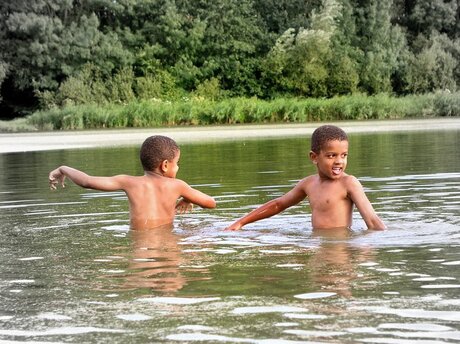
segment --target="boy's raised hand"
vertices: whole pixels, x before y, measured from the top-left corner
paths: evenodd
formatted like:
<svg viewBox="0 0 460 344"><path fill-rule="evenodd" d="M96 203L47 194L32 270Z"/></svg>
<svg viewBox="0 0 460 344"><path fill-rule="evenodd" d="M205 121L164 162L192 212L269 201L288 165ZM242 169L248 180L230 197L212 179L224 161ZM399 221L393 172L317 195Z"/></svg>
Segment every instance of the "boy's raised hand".
<svg viewBox="0 0 460 344"><path fill-rule="evenodd" d="M57 189L57 185L60 184L64 189L65 185L64 183L65 179L65 175L61 173L60 168L58 168L50 172L49 177L49 185L51 190L55 190Z"/></svg>

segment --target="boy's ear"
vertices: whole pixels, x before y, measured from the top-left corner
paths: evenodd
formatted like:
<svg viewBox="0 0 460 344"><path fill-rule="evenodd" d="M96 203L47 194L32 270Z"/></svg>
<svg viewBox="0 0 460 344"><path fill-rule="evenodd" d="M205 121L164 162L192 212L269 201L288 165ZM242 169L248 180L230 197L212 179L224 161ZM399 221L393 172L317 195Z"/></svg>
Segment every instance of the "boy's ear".
<svg viewBox="0 0 460 344"><path fill-rule="evenodd" d="M163 160L160 165L160 168L161 172L166 173L168 169L168 160Z"/></svg>
<svg viewBox="0 0 460 344"><path fill-rule="evenodd" d="M311 151L310 151L309 155L310 159L311 160L313 164L317 164L317 154L315 152Z"/></svg>

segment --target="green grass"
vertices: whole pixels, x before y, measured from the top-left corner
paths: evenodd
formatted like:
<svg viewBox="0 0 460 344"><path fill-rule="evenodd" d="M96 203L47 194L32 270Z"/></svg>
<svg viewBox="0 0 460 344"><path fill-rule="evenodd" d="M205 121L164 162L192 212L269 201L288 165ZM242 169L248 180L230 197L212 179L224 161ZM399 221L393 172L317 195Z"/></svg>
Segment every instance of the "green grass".
<svg viewBox="0 0 460 344"><path fill-rule="evenodd" d="M156 100L148 101L135 101L125 105L113 104L104 106L91 104L66 107L37 112L25 118L7 122L0 122L0 131L55 130L110 128L138 128L164 126L222 124L249 123L276 123L289 122L294 123L345 120L386 119L415 118L445 116L460 116L460 93L439 92L423 95L411 95L403 97L394 97L384 94L369 96L360 94L349 96L336 97L329 99L317 99L281 98L268 101L252 98L231 98L218 101L193 99L173 102Z"/></svg>

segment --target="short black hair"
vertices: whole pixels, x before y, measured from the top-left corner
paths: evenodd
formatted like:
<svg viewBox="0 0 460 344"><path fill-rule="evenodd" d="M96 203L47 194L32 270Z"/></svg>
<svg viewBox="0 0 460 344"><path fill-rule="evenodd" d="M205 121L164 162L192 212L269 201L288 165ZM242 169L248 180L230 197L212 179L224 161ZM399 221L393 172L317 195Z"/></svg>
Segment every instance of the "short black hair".
<svg viewBox="0 0 460 344"><path fill-rule="evenodd" d="M152 171L159 166L165 160L172 161L180 149L177 144L174 140L168 137L159 135L155 135L147 138L143 143L140 150L140 159L143 167L145 171Z"/></svg>
<svg viewBox="0 0 460 344"><path fill-rule="evenodd" d="M344 141L348 141L348 137L346 133L340 128L336 126L330 125L324 125L319 127L313 132L311 140L311 151L315 152L315 153L319 154L322 148L326 142L333 140Z"/></svg>

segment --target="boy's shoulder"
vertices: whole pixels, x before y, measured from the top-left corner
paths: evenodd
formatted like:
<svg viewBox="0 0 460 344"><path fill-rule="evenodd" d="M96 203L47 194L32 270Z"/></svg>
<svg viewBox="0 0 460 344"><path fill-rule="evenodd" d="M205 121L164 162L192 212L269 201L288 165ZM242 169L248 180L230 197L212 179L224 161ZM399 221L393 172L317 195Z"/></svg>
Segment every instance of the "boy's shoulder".
<svg viewBox="0 0 460 344"><path fill-rule="evenodd" d="M173 187L176 186L181 186L187 183L179 179L174 178L170 178L162 176L151 178L145 175L136 175L138 176L130 175L118 175L114 178L119 178L130 184L141 184L168 185Z"/></svg>
<svg viewBox="0 0 460 344"><path fill-rule="evenodd" d="M316 175L310 175L305 177L298 182L295 187L297 189L299 188L304 190L305 192L316 183L318 182L319 177L316 173Z"/></svg>
<svg viewBox="0 0 460 344"><path fill-rule="evenodd" d="M164 177L164 178L159 179L159 181L158 182L162 184L171 186L172 187L181 187L188 186L188 184L184 181L180 179Z"/></svg>
<svg viewBox="0 0 460 344"><path fill-rule="evenodd" d="M353 176L355 175L350 175L346 174L342 179L343 182L347 189L359 187L361 186L361 184L357 177Z"/></svg>
<svg viewBox="0 0 460 344"><path fill-rule="evenodd" d="M319 175L317 174L312 174L314 175L309 175L305 177L299 181L299 184L306 184L314 182L318 180L319 179Z"/></svg>
<svg viewBox="0 0 460 344"><path fill-rule="evenodd" d="M343 179L343 181L348 182L359 182L357 177L356 177L353 175L348 174L344 174Z"/></svg>

